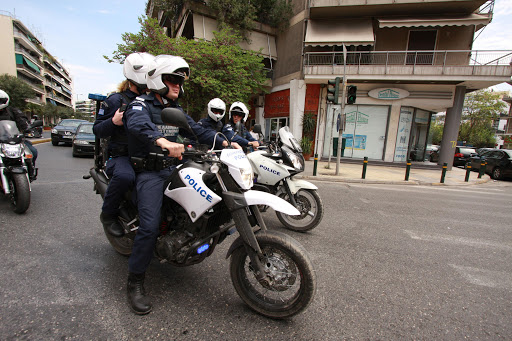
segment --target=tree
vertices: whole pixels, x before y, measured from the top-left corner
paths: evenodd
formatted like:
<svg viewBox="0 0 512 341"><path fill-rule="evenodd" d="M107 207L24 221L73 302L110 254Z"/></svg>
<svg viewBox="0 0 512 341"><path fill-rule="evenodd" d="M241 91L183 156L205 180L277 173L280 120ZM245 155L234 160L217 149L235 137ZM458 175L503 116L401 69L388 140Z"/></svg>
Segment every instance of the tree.
<svg viewBox="0 0 512 341"><path fill-rule="evenodd" d="M187 112L196 120L204 113L209 100L218 97L229 103L236 101L248 103L251 97L265 91L266 77L263 62L263 58L254 52L244 50L238 45L242 38L225 28L218 32L214 32L213 42L189 40L182 38L170 38L165 35L155 19L142 17L138 19L141 24L141 31L137 33L125 33L122 37L124 44L118 44L118 48L111 58L104 56L110 62L123 62L127 55L134 52L148 52L155 55L166 54L182 56L189 63L191 70L190 80L185 83L184 87L185 93L180 102Z"/></svg>
<svg viewBox="0 0 512 341"><path fill-rule="evenodd" d="M444 125L442 122L432 121L430 127L431 143L435 145L440 145L442 140Z"/></svg>
<svg viewBox="0 0 512 341"><path fill-rule="evenodd" d="M494 120L499 119L499 114L505 110L506 104L500 98L500 94L484 89L467 94L465 98L461 124L458 139L476 147L492 147L496 144L495 131L492 126Z"/></svg>
<svg viewBox="0 0 512 341"><path fill-rule="evenodd" d="M4 90L10 97L10 101L9 105L17 108L23 111L23 110L27 108L27 104L26 100L35 97L35 91L24 81L13 76L6 74L2 74L0 77L0 89Z"/></svg>

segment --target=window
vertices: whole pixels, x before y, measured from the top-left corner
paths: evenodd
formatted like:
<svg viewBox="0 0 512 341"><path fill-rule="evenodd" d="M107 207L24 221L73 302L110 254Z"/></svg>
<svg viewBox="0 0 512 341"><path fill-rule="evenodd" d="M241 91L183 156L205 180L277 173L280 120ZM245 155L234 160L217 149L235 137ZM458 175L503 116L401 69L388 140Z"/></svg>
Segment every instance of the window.
<svg viewBox="0 0 512 341"><path fill-rule="evenodd" d="M407 51L415 51L407 54L407 64L422 65L431 65L433 62L433 50L435 50L436 44L437 34L437 30L422 30L418 31L412 30L409 33L409 37ZM430 51L428 52L420 52L422 51Z"/></svg>

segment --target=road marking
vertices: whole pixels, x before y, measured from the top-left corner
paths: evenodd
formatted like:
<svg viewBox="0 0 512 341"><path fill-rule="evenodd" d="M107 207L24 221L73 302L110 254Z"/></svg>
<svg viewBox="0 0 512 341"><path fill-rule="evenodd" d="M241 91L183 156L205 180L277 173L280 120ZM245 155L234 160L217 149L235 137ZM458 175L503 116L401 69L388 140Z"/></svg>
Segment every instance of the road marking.
<svg viewBox="0 0 512 341"><path fill-rule="evenodd" d="M450 264L459 274L472 284L489 287L496 288L512 289L512 274L504 272L498 271L494 271L482 269L471 267L461 266Z"/></svg>
<svg viewBox="0 0 512 341"><path fill-rule="evenodd" d="M512 245L485 240L454 236L447 235L433 234L429 235L416 232L415 231L405 230L406 233L413 239L434 242L442 242L452 244L462 245L474 247L489 248L499 249L507 251L512 251Z"/></svg>

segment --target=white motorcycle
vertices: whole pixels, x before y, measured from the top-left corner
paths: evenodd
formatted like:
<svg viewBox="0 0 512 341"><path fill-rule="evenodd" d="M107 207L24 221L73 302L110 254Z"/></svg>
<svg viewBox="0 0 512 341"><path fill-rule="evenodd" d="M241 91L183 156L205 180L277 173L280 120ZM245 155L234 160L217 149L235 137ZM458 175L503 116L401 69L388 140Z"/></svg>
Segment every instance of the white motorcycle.
<svg viewBox="0 0 512 341"><path fill-rule="evenodd" d="M291 133L288 127L284 127L279 130L279 141L269 143L265 150L257 150L247 155L255 174L255 180L254 189L271 193L284 199L298 209L301 215L289 215L283 212L276 211L277 217L285 227L291 230L302 232L312 230L322 221L324 209L322 201L315 185L305 180L294 178L294 176L304 171L305 163L299 143ZM255 125L254 132L261 133L260 125ZM265 212L268 206L259 208Z"/></svg>
<svg viewBox="0 0 512 341"><path fill-rule="evenodd" d="M199 263L212 254L215 247L237 230L240 236L231 244L226 258L231 257L230 272L233 285L244 302L257 312L271 318L288 318L306 309L314 297L316 282L313 266L305 250L296 240L285 234L267 229L258 209L258 205L268 205L278 211L291 215L300 213L287 202L271 194L252 190L253 176L251 166L242 150L225 148L221 152L205 151L188 147L182 156L188 161L177 166L167 181L164 191L161 226L155 249L156 256L163 262L176 266L186 266ZM129 199L121 205L120 218L126 233L121 237L115 237L106 232L107 238L116 251L129 256L139 223L137 209ZM167 124L179 127L193 134L181 110L168 108L162 111L162 120ZM109 181L102 170L95 167L89 170L96 190L103 198ZM155 154L153 158L136 160L140 166L154 168L167 167L166 162L173 159L164 159L164 154Z"/></svg>

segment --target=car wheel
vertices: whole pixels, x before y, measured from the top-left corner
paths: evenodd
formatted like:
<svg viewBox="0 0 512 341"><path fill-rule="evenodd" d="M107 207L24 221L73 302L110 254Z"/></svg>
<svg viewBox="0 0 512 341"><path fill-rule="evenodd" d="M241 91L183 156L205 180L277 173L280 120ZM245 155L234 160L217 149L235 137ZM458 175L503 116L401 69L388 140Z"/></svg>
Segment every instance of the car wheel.
<svg viewBox="0 0 512 341"><path fill-rule="evenodd" d="M496 180L500 180L504 177L503 176L501 169L498 167L497 167L493 169L491 173L491 177Z"/></svg>

